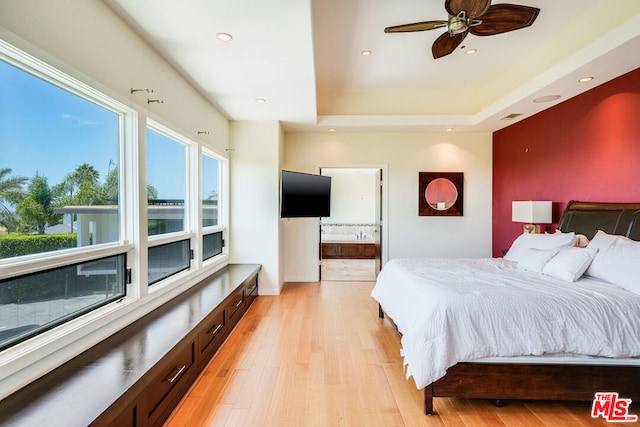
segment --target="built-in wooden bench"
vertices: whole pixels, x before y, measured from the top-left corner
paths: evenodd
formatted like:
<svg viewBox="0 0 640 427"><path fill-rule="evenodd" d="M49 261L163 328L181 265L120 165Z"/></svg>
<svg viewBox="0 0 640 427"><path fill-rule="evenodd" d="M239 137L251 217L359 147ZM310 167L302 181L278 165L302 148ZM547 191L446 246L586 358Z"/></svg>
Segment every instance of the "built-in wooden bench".
<svg viewBox="0 0 640 427"><path fill-rule="evenodd" d="M257 295L259 264L231 264L172 300L46 375L6 398L0 401L0 425L31 426L153 426L162 424L227 337Z"/></svg>

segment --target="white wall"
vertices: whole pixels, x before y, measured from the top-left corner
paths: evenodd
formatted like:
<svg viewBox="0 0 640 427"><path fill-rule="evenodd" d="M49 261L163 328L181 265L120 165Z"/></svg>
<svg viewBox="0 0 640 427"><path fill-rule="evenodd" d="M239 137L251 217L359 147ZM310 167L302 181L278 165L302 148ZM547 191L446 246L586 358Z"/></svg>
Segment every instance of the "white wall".
<svg viewBox="0 0 640 427"><path fill-rule="evenodd" d="M344 173L337 169L327 169L323 168L322 174L332 178L331 187L331 215L323 219L323 223L348 223L373 224L375 220L376 203L376 192L380 190L376 188L377 178L373 173Z"/></svg>
<svg viewBox="0 0 640 427"><path fill-rule="evenodd" d="M279 176L283 138L279 123L274 121L262 122L241 122L231 122L230 133L232 149L231 153L230 182L231 190L230 233L233 238L231 245L230 259L231 263L262 263L262 270L259 279L259 295L278 295L282 286L280 252L279 187Z"/></svg>
<svg viewBox="0 0 640 427"><path fill-rule="evenodd" d="M388 192L386 225L388 234L388 258L411 257L491 257L492 175L492 133L341 133L328 134L286 134L285 139L284 164L286 169L315 173L318 167L352 167L387 164L388 176L385 184ZM418 217L418 174L420 172L464 172L464 217ZM315 233L310 229L315 225L299 223L294 227L285 227L284 251L286 259L284 281L313 281L318 279L317 270L318 249L317 240L309 239Z"/></svg>

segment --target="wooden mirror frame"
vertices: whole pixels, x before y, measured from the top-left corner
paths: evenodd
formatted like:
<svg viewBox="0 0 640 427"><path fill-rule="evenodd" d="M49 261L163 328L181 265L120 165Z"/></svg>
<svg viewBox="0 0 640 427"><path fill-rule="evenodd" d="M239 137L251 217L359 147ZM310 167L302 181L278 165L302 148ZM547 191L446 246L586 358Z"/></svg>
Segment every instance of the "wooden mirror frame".
<svg viewBox="0 0 640 427"><path fill-rule="evenodd" d="M418 216L463 216L463 188L464 176L463 172L419 172L418 187ZM425 192L428 185L433 181L440 178L444 178L453 183L457 191L457 198L454 204L446 210L437 210L430 205L426 199Z"/></svg>

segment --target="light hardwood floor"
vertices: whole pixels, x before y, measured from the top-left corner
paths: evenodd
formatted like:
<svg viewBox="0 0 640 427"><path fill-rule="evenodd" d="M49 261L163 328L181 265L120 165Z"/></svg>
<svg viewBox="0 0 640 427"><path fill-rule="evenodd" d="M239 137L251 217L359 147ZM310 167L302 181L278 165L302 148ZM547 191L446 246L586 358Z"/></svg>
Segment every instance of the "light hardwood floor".
<svg viewBox="0 0 640 427"><path fill-rule="evenodd" d="M422 392L404 376L399 336L389 321L378 319L376 302L369 296L374 282L333 282L315 283L288 283L279 297L260 296L254 303L167 422L167 426L424 426L599 426L611 425L601 418L590 418L590 402L556 402L512 401L502 408L498 408L488 401L440 398L433 399L436 415L426 417L422 412ZM639 414L640 408L635 402L630 413Z"/></svg>

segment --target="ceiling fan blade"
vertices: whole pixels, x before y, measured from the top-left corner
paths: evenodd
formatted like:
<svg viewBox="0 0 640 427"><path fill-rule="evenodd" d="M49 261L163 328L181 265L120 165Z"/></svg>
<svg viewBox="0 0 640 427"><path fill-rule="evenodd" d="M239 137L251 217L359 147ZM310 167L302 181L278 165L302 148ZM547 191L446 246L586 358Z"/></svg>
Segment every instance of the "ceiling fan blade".
<svg viewBox="0 0 640 427"><path fill-rule="evenodd" d="M478 18L483 23L469 27L469 32L478 36L488 36L516 30L530 26L536 19L540 10L538 8L520 5L508 4L497 4L491 6L486 13Z"/></svg>
<svg viewBox="0 0 640 427"><path fill-rule="evenodd" d="M466 36L467 32L451 35L447 32L445 32L433 43L432 48L432 52L434 59L437 59L444 56L451 54L462 42Z"/></svg>
<svg viewBox="0 0 640 427"><path fill-rule="evenodd" d="M447 26L448 21L440 20L434 20L432 21L428 21L387 27L384 30L385 33L406 32L412 32L430 30Z"/></svg>
<svg viewBox="0 0 640 427"><path fill-rule="evenodd" d="M445 0L445 8L449 14L454 16L458 15L461 11L465 10L467 18L475 18L480 16L487 12L487 11L491 5L491 0Z"/></svg>

